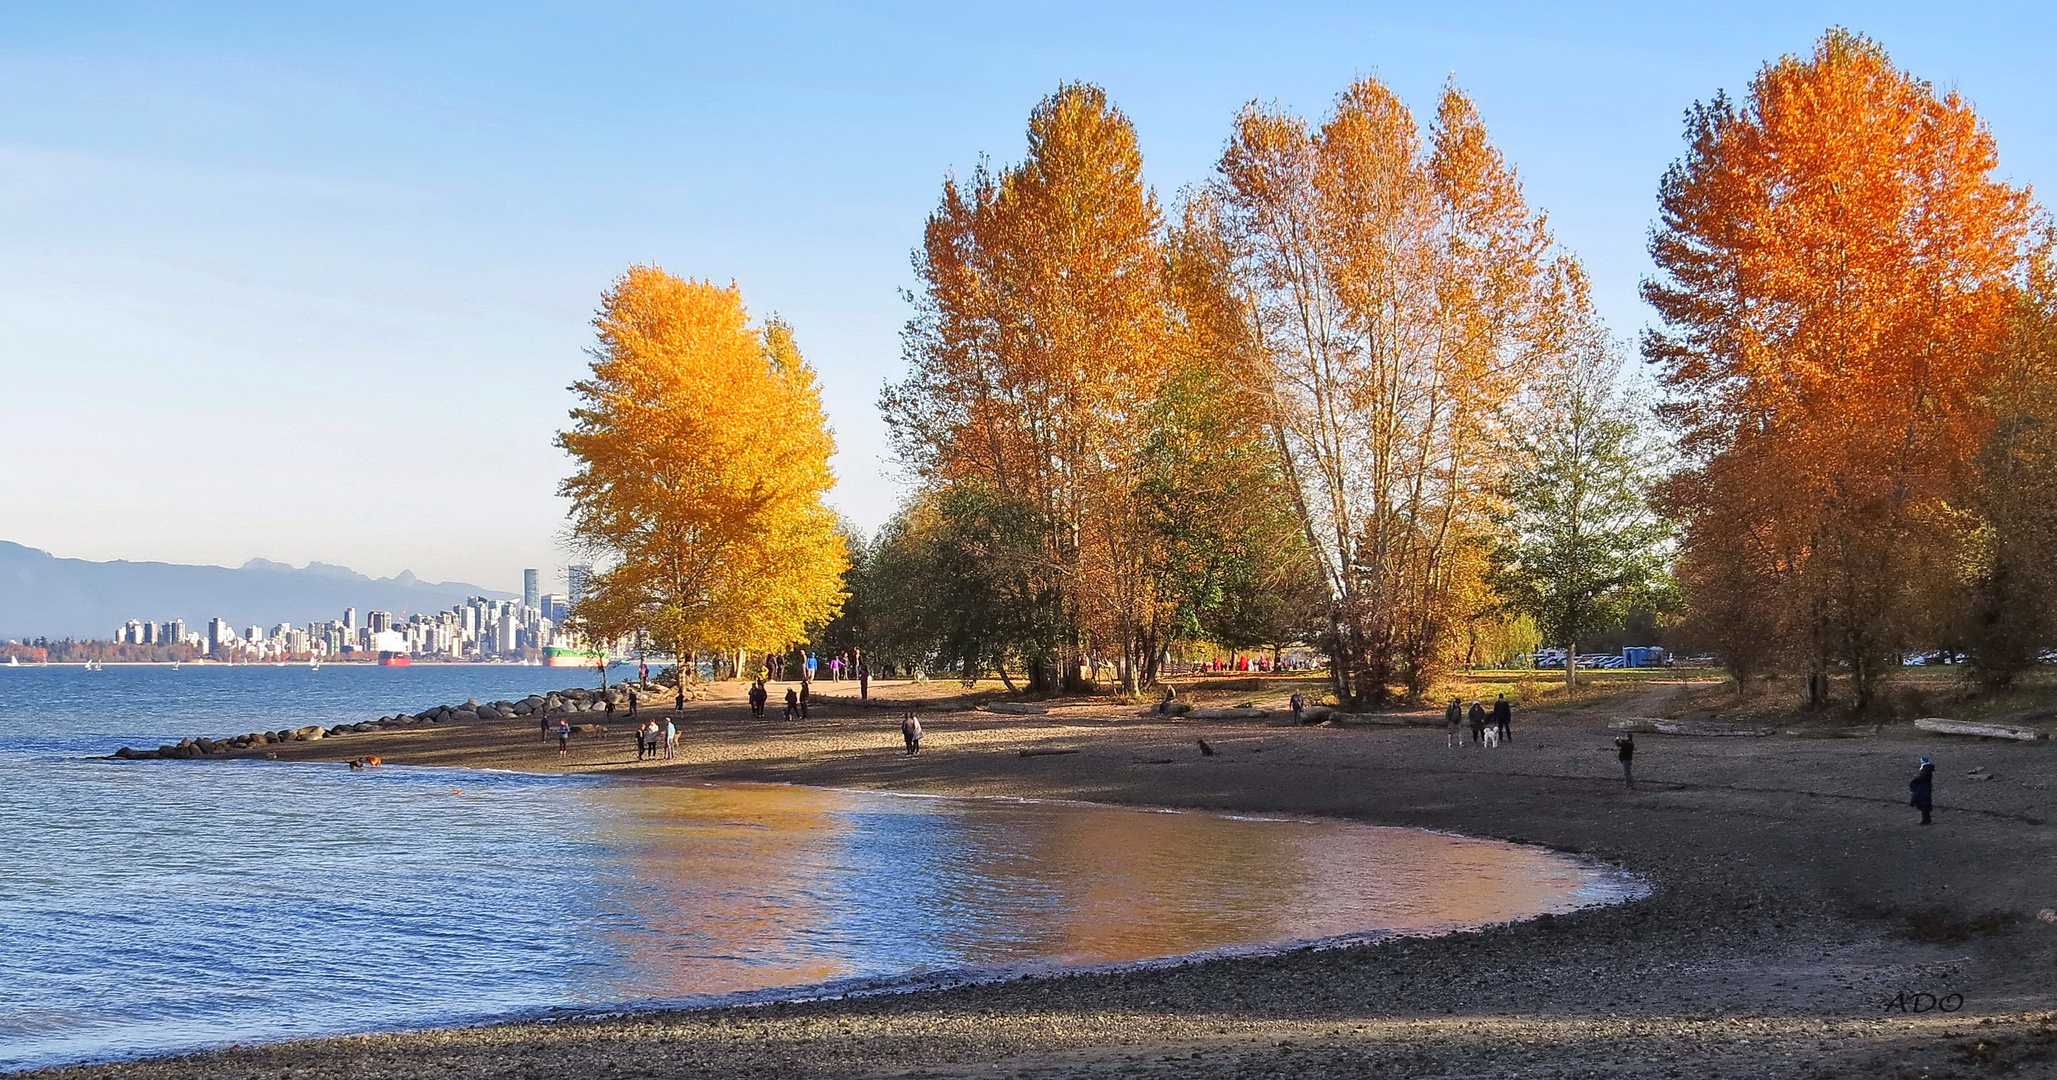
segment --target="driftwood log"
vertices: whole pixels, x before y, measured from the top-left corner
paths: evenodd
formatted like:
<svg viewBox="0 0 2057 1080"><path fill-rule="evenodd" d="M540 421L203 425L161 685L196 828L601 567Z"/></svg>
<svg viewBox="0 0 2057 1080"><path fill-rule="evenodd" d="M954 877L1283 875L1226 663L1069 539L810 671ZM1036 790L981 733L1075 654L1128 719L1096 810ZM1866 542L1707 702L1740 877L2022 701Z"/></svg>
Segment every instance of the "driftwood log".
<svg viewBox="0 0 2057 1080"><path fill-rule="evenodd" d="M1056 756L1077 754L1081 751L1075 748L1070 749L1023 749L1019 751L1019 757L1026 758L1045 756Z"/></svg>
<svg viewBox="0 0 2057 1080"><path fill-rule="evenodd" d="M1944 718L1920 718L1913 722L1917 729L1937 734L2009 739L2019 741L2036 741L2046 738L2045 734L2037 729L2003 724L1951 720Z"/></svg>
<svg viewBox="0 0 2057 1080"><path fill-rule="evenodd" d="M1702 737L1760 737L1775 734L1771 728L1642 717L1630 717L1613 720L1608 725L1610 729L1638 733Z"/></svg>

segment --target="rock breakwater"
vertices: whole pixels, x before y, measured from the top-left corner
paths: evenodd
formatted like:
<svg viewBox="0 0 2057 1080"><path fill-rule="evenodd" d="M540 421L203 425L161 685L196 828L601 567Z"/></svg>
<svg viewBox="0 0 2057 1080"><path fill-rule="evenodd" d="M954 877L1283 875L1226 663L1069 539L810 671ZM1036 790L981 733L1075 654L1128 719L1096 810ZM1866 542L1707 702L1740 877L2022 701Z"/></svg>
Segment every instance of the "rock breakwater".
<svg viewBox="0 0 2057 1080"><path fill-rule="evenodd" d="M679 687L653 682L624 682L605 689L577 687L531 695L521 699L484 702L472 699L460 704L434 705L415 712L382 716L376 720L325 727L318 725L217 737L192 737L151 749L122 746L110 756L124 760L176 760L229 755L270 745L441 724L534 719L606 712L610 702L619 710L629 706L631 693L653 708L676 702ZM689 683L684 689L687 701L705 700L707 693L704 688Z"/></svg>

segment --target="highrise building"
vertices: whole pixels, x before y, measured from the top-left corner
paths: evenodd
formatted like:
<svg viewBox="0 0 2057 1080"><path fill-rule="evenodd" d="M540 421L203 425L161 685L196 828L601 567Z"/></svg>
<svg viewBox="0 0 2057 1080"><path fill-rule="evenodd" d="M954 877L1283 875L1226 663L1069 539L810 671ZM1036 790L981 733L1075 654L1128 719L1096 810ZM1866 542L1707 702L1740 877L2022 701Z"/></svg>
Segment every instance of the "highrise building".
<svg viewBox="0 0 2057 1080"><path fill-rule="evenodd" d="M540 595L540 571L536 569L524 569L523 574L524 583L523 592L523 607L532 609L538 607Z"/></svg>
<svg viewBox="0 0 2057 1080"><path fill-rule="evenodd" d="M357 628L357 610L353 607L347 607L344 612L343 619L343 627L347 630L353 630Z"/></svg>
<svg viewBox="0 0 2057 1080"><path fill-rule="evenodd" d="M567 583L571 606L576 606L585 596L588 580L593 572L590 564L580 564L567 567Z"/></svg>
<svg viewBox="0 0 2057 1080"><path fill-rule="evenodd" d="M369 628L375 633L391 631L393 627L393 618L391 613L386 611L369 611L367 615Z"/></svg>

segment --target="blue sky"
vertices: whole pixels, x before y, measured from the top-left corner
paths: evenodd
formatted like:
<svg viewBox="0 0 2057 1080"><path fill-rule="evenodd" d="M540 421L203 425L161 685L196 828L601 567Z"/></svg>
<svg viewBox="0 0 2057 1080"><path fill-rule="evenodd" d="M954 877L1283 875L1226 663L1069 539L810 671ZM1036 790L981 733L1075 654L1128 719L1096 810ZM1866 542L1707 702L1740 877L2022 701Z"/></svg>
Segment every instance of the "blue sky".
<svg viewBox="0 0 2057 1080"><path fill-rule="evenodd" d="M1906 69L1971 97L1999 136L2006 176L2033 184L2057 171L2051 10L2027 5L1857 4L1103 4L244 5L0 4L0 537L79 557L237 563L254 556L512 587L522 566L560 567L562 456L549 445L585 362L591 311L610 278L635 261L740 284L755 312L786 315L822 376L839 443L837 507L868 528L887 517L898 495L873 407L881 383L897 376L909 255L945 174L1020 156L1026 112L1063 80L1100 82L1136 123L1161 197L1205 180L1237 108L1261 98L1316 116L1352 77L1378 74L1425 114L1446 77L1466 87L1563 243L1588 263L1611 325L1631 336L1647 318L1635 295L1658 176L1679 151L1682 110L1840 24L1878 37Z"/></svg>

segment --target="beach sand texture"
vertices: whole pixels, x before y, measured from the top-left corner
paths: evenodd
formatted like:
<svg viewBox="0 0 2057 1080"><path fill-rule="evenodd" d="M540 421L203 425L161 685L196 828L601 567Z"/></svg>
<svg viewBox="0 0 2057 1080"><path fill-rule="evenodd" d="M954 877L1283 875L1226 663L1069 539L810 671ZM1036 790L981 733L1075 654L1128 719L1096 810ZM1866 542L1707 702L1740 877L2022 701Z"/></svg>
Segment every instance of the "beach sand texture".
<svg viewBox="0 0 2057 1080"><path fill-rule="evenodd" d="M686 708L678 762L637 764L629 725L575 739L563 762L527 720L437 726L272 746L282 759L332 763L376 753L390 763L613 772L654 780L760 781L1332 816L1540 844L1616 861L1656 886L1648 900L1445 937L826 1001L315 1040L66 1070L74 1077L963 1077L1893 1077L2057 1074L2057 925L2035 916L2057 904L2057 834L2049 792L2057 773L2052 746L1949 738L1892 726L1870 739L1638 739L1637 791L1623 791L1607 719L1636 709L1518 714L1511 747L1451 749L1435 728L1294 728L1271 721L1164 720L1129 705L1059 708L1040 716L926 712L923 753L903 754L896 712L829 702L805 722L749 719L738 684ZM1920 753L1938 759L1936 826L1919 828L1904 786ZM949 692L878 684L880 695ZM1961 994L1962 1008L1945 1014L1929 1004Z"/></svg>

